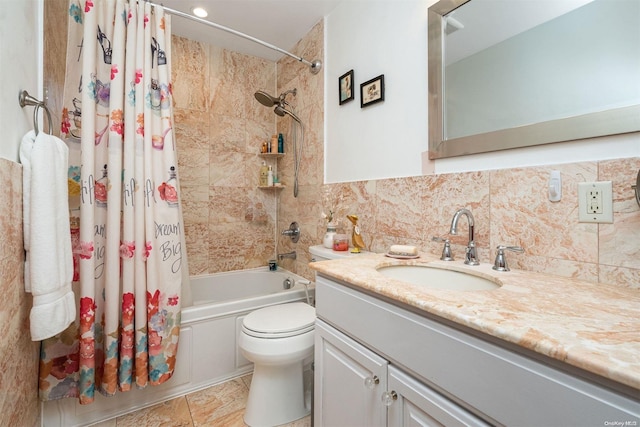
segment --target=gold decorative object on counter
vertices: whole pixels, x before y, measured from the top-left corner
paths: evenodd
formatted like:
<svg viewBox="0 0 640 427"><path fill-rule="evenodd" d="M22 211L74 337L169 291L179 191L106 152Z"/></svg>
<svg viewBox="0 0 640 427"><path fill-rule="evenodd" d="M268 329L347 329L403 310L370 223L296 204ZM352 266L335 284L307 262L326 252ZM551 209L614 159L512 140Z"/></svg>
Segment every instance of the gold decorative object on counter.
<svg viewBox="0 0 640 427"><path fill-rule="evenodd" d="M360 233L359 226L357 225L358 217L357 215L346 215L353 225L352 238L353 249L350 251L353 253L359 253L365 248L365 244L362 237Z"/></svg>

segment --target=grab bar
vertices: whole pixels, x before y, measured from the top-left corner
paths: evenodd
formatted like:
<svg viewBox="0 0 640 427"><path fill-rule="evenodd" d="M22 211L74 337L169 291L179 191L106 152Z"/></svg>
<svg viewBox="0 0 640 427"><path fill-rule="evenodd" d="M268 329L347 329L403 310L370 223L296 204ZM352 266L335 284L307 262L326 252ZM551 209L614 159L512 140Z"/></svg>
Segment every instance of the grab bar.
<svg viewBox="0 0 640 427"><path fill-rule="evenodd" d="M35 106L33 119L34 129L36 136L39 132L38 119L38 109L43 108L47 116L47 120L49 125L49 135L53 132L51 115L49 110L44 102L39 100L32 96L25 90L22 90L19 95L19 103L22 108L26 106Z"/></svg>

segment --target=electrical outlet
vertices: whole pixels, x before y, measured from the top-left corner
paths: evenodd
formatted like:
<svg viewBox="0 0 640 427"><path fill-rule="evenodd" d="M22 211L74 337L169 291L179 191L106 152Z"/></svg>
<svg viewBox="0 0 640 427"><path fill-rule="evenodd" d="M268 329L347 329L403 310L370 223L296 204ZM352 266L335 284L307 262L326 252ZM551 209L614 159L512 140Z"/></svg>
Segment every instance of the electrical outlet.
<svg viewBox="0 0 640 427"><path fill-rule="evenodd" d="M579 222L608 223L613 223L612 194L612 181L604 181L602 182L587 182L578 184L578 192Z"/></svg>

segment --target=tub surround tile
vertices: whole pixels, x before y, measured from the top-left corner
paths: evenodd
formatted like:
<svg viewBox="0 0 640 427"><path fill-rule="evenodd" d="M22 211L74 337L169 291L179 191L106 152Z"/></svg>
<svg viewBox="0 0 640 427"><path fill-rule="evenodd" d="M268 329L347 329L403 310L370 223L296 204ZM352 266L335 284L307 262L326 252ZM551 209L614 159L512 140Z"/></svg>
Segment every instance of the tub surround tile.
<svg viewBox="0 0 640 427"><path fill-rule="evenodd" d="M249 186L249 181L247 177L249 162L253 163L255 156L240 152L228 151L224 151L220 152L212 147L209 153L209 176L210 184L218 188L224 187L228 187L236 191ZM256 165L248 171L251 171L260 167ZM251 185L258 185L255 181Z"/></svg>
<svg viewBox="0 0 640 427"><path fill-rule="evenodd" d="M218 114L211 112L209 115L210 124L208 144L212 154L223 154L229 152L249 153L247 142L246 119L242 117L226 114ZM250 152L258 153L258 144ZM252 130L257 130L264 131L264 129L254 127Z"/></svg>
<svg viewBox="0 0 640 427"><path fill-rule="evenodd" d="M422 252L419 260L399 261L376 254L345 260L328 261L311 264L313 269L393 300L402 306L408 306L446 319L625 385L640 390L640 296L635 290L613 285L599 284L540 273L522 271L498 272L491 269L491 264L470 267L458 262L447 263ZM376 271L376 266L400 264L422 264L430 262L447 269L461 269L496 278L502 285L499 289L488 291L462 291L428 290L385 277Z"/></svg>
<svg viewBox="0 0 640 427"><path fill-rule="evenodd" d="M209 223L191 224L185 221L185 241L187 252L189 271L190 275L194 275L205 274L209 272L209 249L210 245L209 240Z"/></svg>
<svg viewBox="0 0 640 427"><path fill-rule="evenodd" d="M262 140L271 135L275 120L273 112L256 102L252 94L260 88L275 93L275 63L270 61L233 52L205 43L194 41L175 36L173 40L174 64L173 74L175 123L189 265L192 275L263 265L273 254L273 241L266 256L263 244L249 251L250 243L236 244L246 231L240 229L248 223L257 228L251 235L274 235L275 203L263 192L253 191L257 185L260 160L257 155ZM211 242L222 239L223 245ZM258 261L257 256L264 257Z"/></svg>
<svg viewBox="0 0 640 427"><path fill-rule="evenodd" d="M201 186L181 185L181 201L183 209L183 219L185 224L193 225L200 224L208 224L210 212L209 209L209 192L208 186Z"/></svg>
<svg viewBox="0 0 640 427"><path fill-rule="evenodd" d="M209 51L208 46L204 43L191 40L178 36L173 35L172 38L172 45L171 49L172 57L172 78L174 106L178 108L184 108L194 110L205 111L207 103L207 94L210 92L209 81L210 70L209 65Z"/></svg>
<svg viewBox="0 0 640 427"><path fill-rule="evenodd" d="M300 241L294 245L284 239L278 239L278 252L287 252L295 249L298 255L297 260L291 264L291 270L313 280L313 275L307 264L310 259L307 246L320 243L325 231L322 218L323 206L321 195L324 179L324 73L312 74L307 66L287 56L283 56L277 63L277 93L296 88L298 96L289 95L287 99L294 106L296 114L304 124L304 147L300 161L299 176L299 194L297 198L293 198L293 184L294 158L292 141L294 137L294 121L288 117L276 118L277 133L283 133L285 140L285 150L286 156L279 161L279 175L288 187L280 193L277 230L287 229L291 221L298 221L303 232ZM324 35L324 25L322 19L294 46L289 51L308 60L320 59L324 57L323 45ZM298 143L301 143L302 135L297 133Z"/></svg>
<svg viewBox="0 0 640 427"><path fill-rule="evenodd" d="M312 96L301 97L299 102L301 107L307 103L312 103L323 99L323 72L314 75L310 71L308 66L288 56L284 56L278 62L278 87L285 88L292 82L296 80L297 86L291 86L309 92L320 89L317 93L308 93ZM309 61L317 59L323 60L324 54L324 24L321 19L296 45L289 49L291 53L302 57Z"/></svg>

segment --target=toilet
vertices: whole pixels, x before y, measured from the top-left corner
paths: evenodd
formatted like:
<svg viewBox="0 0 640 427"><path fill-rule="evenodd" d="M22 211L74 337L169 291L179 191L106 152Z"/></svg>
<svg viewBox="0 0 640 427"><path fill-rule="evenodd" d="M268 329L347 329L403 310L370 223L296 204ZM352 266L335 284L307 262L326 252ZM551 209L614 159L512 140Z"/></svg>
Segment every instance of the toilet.
<svg viewBox="0 0 640 427"><path fill-rule="evenodd" d="M254 363L254 370L243 422L252 427L275 426L292 422L309 414L311 409L311 402L306 403L303 377L305 364L312 360L314 348L315 309L302 301L270 306L253 311L244 318L239 340L239 347L245 358Z"/></svg>
<svg viewBox="0 0 640 427"><path fill-rule="evenodd" d="M313 359L314 345L315 308L303 302L295 302L270 306L253 311L243 319L238 345L243 356L255 365L243 422L252 427L269 427L289 423L306 416L311 412L312 402L305 401L305 390L304 371ZM313 261L318 261L359 256L348 251L336 251L317 245L309 248Z"/></svg>

